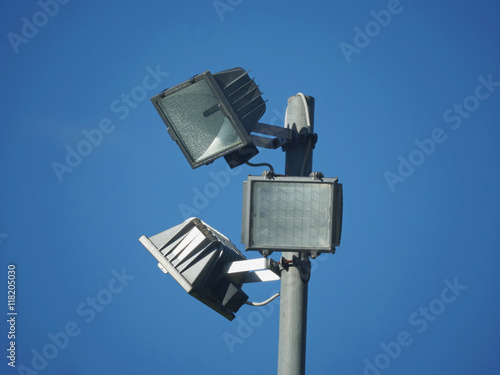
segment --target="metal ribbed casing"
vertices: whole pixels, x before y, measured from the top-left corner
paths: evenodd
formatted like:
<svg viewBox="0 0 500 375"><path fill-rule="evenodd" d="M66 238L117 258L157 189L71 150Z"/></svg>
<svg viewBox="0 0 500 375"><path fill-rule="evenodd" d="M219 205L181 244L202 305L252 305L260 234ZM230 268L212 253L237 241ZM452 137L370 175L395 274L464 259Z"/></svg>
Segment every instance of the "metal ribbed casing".
<svg viewBox="0 0 500 375"><path fill-rule="evenodd" d="M151 237L141 236L140 241L156 259L165 271L171 274L174 278L188 293L230 320L234 319L234 314L249 297L240 289L241 285L236 285L223 274L223 268L225 264L239 260L246 260L245 256L223 235L197 218L190 218L181 224Z"/></svg>

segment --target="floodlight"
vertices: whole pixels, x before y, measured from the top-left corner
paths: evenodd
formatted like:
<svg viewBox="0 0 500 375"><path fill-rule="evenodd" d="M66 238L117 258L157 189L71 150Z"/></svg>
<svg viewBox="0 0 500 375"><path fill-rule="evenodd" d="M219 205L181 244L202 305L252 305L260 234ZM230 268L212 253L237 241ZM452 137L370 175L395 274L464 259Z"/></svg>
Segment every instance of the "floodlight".
<svg viewBox="0 0 500 375"><path fill-rule="evenodd" d="M246 162L259 152L249 135L265 111L265 103L261 96L261 92L254 80L249 77L248 72L241 68L235 68L213 74L208 71L150 98L167 127L168 133L181 149L193 169L211 163L216 159L224 156L229 165L233 168Z"/></svg>
<svg viewBox="0 0 500 375"><path fill-rule="evenodd" d="M240 289L241 285L234 282L224 275L223 270L225 263L247 259L244 255L223 235L197 218L190 218L181 224L151 237L142 236L139 240L156 259L163 270L171 274L174 278L188 293L230 320L234 318L234 314L249 297Z"/></svg>
<svg viewBox="0 0 500 375"><path fill-rule="evenodd" d="M276 177L272 179L259 176L248 176L248 180L244 182L242 220L242 235L241 240L245 245L245 250L263 250L327 252L333 252L340 243L342 220L342 187L337 178L287 177Z"/></svg>

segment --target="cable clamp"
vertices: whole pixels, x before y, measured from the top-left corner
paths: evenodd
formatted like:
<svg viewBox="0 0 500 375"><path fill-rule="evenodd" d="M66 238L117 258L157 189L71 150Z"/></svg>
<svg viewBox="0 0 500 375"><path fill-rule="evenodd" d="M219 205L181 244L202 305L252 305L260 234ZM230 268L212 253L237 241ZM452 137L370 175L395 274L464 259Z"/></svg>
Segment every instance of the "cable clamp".
<svg viewBox="0 0 500 375"><path fill-rule="evenodd" d="M277 175L274 171L275 170L266 170L262 172L261 175L267 179L272 180L274 180Z"/></svg>
<svg viewBox="0 0 500 375"><path fill-rule="evenodd" d="M307 131L299 133L294 133L292 140L290 140L285 144L281 145L282 150L286 152L287 151L299 145L307 144L309 141L311 144L311 149L314 149L316 144L318 140L318 136L315 132L311 134Z"/></svg>
<svg viewBox="0 0 500 375"><path fill-rule="evenodd" d="M293 260L288 260L282 257L279 263L283 270L288 271L290 267L296 267L299 272L301 279L304 283L308 283L310 278L311 270L311 263L308 256L306 259L300 260L295 254L292 259Z"/></svg>

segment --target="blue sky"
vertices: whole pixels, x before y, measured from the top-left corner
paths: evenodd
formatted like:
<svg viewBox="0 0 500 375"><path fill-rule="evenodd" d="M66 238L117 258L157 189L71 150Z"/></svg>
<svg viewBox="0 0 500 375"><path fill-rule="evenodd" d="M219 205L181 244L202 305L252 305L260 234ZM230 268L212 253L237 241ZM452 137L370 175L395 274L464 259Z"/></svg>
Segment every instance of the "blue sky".
<svg viewBox="0 0 500 375"><path fill-rule="evenodd" d="M142 235L153 235L184 221L186 209L229 237L240 248L242 184L248 174L260 175L261 169L244 166L230 171L223 159L193 171L167 132L148 98L205 70L216 72L238 66L250 70L268 101L263 122L282 126L287 98L301 92L316 98L315 129L319 137L312 168L328 177L338 176L344 187L344 222L341 245L335 255L323 255L314 261L309 289L307 359L307 374L498 374L500 370L496 351L499 346L499 228L500 53L498 49L500 6L495 0L395 1L152 1L119 3L44 0L37 2L8 1L1 5L2 122L0 142L0 276L3 299L0 342L4 355L8 348L7 295L8 264L16 266L16 369L9 367L5 354L0 362L1 374L271 374L276 372L278 343L278 302L265 308L243 306L231 323L184 292L171 277L164 275L138 239ZM277 282L244 287L251 300L264 300L280 286ZM252 162L271 162L278 171L284 171L284 152L263 150ZM227 177L217 193L201 201L215 175Z"/></svg>

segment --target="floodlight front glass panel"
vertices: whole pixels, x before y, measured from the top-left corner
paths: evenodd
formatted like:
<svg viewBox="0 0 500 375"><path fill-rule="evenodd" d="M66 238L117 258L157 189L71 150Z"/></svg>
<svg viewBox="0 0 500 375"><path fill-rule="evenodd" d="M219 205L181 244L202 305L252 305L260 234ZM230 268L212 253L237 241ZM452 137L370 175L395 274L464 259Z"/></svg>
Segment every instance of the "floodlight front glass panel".
<svg viewBox="0 0 500 375"><path fill-rule="evenodd" d="M170 124L177 137L182 144L194 164L209 160L237 147L244 142L229 119L220 108L220 102L206 81L200 80L159 100L158 104Z"/></svg>
<svg viewBox="0 0 500 375"><path fill-rule="evenodd" d="M242 240L248 250L305 250L332 251L340 238L338 218L342 203L341 194L338 194L339 188L336 179L314 180L310 178L296 177L279 177L274 180L269 180L263 177L249 176L249 180L245 184L244 194Z"/></svg>
<svg viewBox="0 0 500 375"><path fill-rule="evenodd" d="M286 248L291 246L306 247L326 247L330 236L332 195L332 186L328 184L271 183L265 182L255 182L253 188L251 232L252 231L251 245L256 247L267 246L277 247L282 246Z"/></svg>

